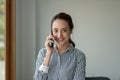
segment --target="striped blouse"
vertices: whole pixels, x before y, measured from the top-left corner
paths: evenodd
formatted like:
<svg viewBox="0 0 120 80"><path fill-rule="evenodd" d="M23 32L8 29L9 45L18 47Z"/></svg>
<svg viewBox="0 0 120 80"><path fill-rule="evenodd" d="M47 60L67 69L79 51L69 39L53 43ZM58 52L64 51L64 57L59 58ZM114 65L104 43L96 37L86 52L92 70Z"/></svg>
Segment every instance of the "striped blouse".
<svg viewBox="0 0 120 80"><path fill-rule="evenodd" d="M86 61L85 54L81 51L76 48L75 48L71 45L66 51L61 54L63 55L59 55L57 51L58 50L54 50L52 55L51 58L49 66L49 68L44 67L44 68L49 69L48 72L49 73L42 72L44 71L39 70L40 65L41 66L44 59L46 53L46 49L44 48L41 49L38 54L36 62L36 66L35 73L33 79L34 80L85 80L85 71Z"/></svg>

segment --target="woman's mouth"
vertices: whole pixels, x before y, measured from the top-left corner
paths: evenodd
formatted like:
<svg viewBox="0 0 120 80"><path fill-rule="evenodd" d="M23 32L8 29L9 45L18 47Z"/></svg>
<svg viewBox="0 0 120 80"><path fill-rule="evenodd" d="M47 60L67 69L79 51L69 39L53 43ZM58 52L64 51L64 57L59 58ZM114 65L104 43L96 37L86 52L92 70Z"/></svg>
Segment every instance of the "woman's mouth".
<svg viewBox="0 0 120 80"><path fill-rule="evenodd" d="M64 41L64 39L58 39L58 42L60 42Z"/></svg>

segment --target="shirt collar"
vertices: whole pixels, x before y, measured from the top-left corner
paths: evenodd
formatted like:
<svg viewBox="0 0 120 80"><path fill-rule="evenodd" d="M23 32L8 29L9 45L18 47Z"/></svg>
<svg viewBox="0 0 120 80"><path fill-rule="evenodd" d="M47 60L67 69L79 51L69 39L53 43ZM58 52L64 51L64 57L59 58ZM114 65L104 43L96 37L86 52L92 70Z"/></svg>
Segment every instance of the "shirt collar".
<svg viewBox="0 0 120 80"><path fill-rule="evenodd" d="M65 53L69 51L73 51L74 49L74 47L71 43L70 46L64 51ZM55 49L54 52L57 52L57 49Z"/></svg>
<svg viewBox="0 0 120 80"><path fill-rule="evenodd" d="M74 47L71 43L70 45L66 50L65 52L72 51L74 50Z"/></svg>
<svg viewBox="0 0 120 80"><path fill-rule="evenodd" d="M74 47L71 43L70 45L67 49L66 51L71 51L75 48Z"/></svg>

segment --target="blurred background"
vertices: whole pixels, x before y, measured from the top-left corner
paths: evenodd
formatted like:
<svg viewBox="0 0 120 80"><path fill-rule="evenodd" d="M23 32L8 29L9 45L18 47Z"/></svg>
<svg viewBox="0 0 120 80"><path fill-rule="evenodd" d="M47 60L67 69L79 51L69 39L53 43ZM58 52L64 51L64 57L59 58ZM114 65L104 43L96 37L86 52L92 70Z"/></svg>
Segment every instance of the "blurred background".
<svg viewBox="0 0 120 80"><path fill-rule="evenodd" d="M0 80L5 80L5 0L0 0Z"/></svg>
<svg viewBox="0 0 120 80"><path fill-rule="evenodd" d="M16 0L16 65L16 80L33 80L33 78L35 67L35 62L37 55L38 51L43 47L44 47L44 43L46 36L50 34L50 22L52 17L56 14L60 12L65 12L71 15L72 16L75 27L72 36L72 38L76 44L76 47L84 52L86 56L86 76L89 77L105 76L110 78L112 80L120 80L120 61L119 63L120 57L120 8L120 0L68 0L20 0ZM0 12L0 46L1 50L0 55L2 55L0 60L2 63L4 69L4 36L4 19L2 16L4 12ZM2 8L0 3L0 10L4 8L3 7ZM0 64L0 68L0 69L4 71L1 67L2 67ZM1 73L0 74L5 74L3 73L5 72ZM0 0L1 3L2 0Z"/></svg>

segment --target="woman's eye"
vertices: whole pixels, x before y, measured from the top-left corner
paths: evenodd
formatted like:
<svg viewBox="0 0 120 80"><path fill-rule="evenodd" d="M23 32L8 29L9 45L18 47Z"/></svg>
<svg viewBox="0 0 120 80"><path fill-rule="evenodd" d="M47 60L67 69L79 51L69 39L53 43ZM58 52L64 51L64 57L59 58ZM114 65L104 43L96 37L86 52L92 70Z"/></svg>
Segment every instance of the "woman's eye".
<svg viewBox="0 0 120 80"><path fill-rule="evenodd" d="M53 32L57 33L59 31L57 30L53 30Z"/></svg>
<svg viewBox="0 0 120 80"><path fill-rule="evenodd" d="M67 30L63 30L63 32L67 32Z"/></svg>

